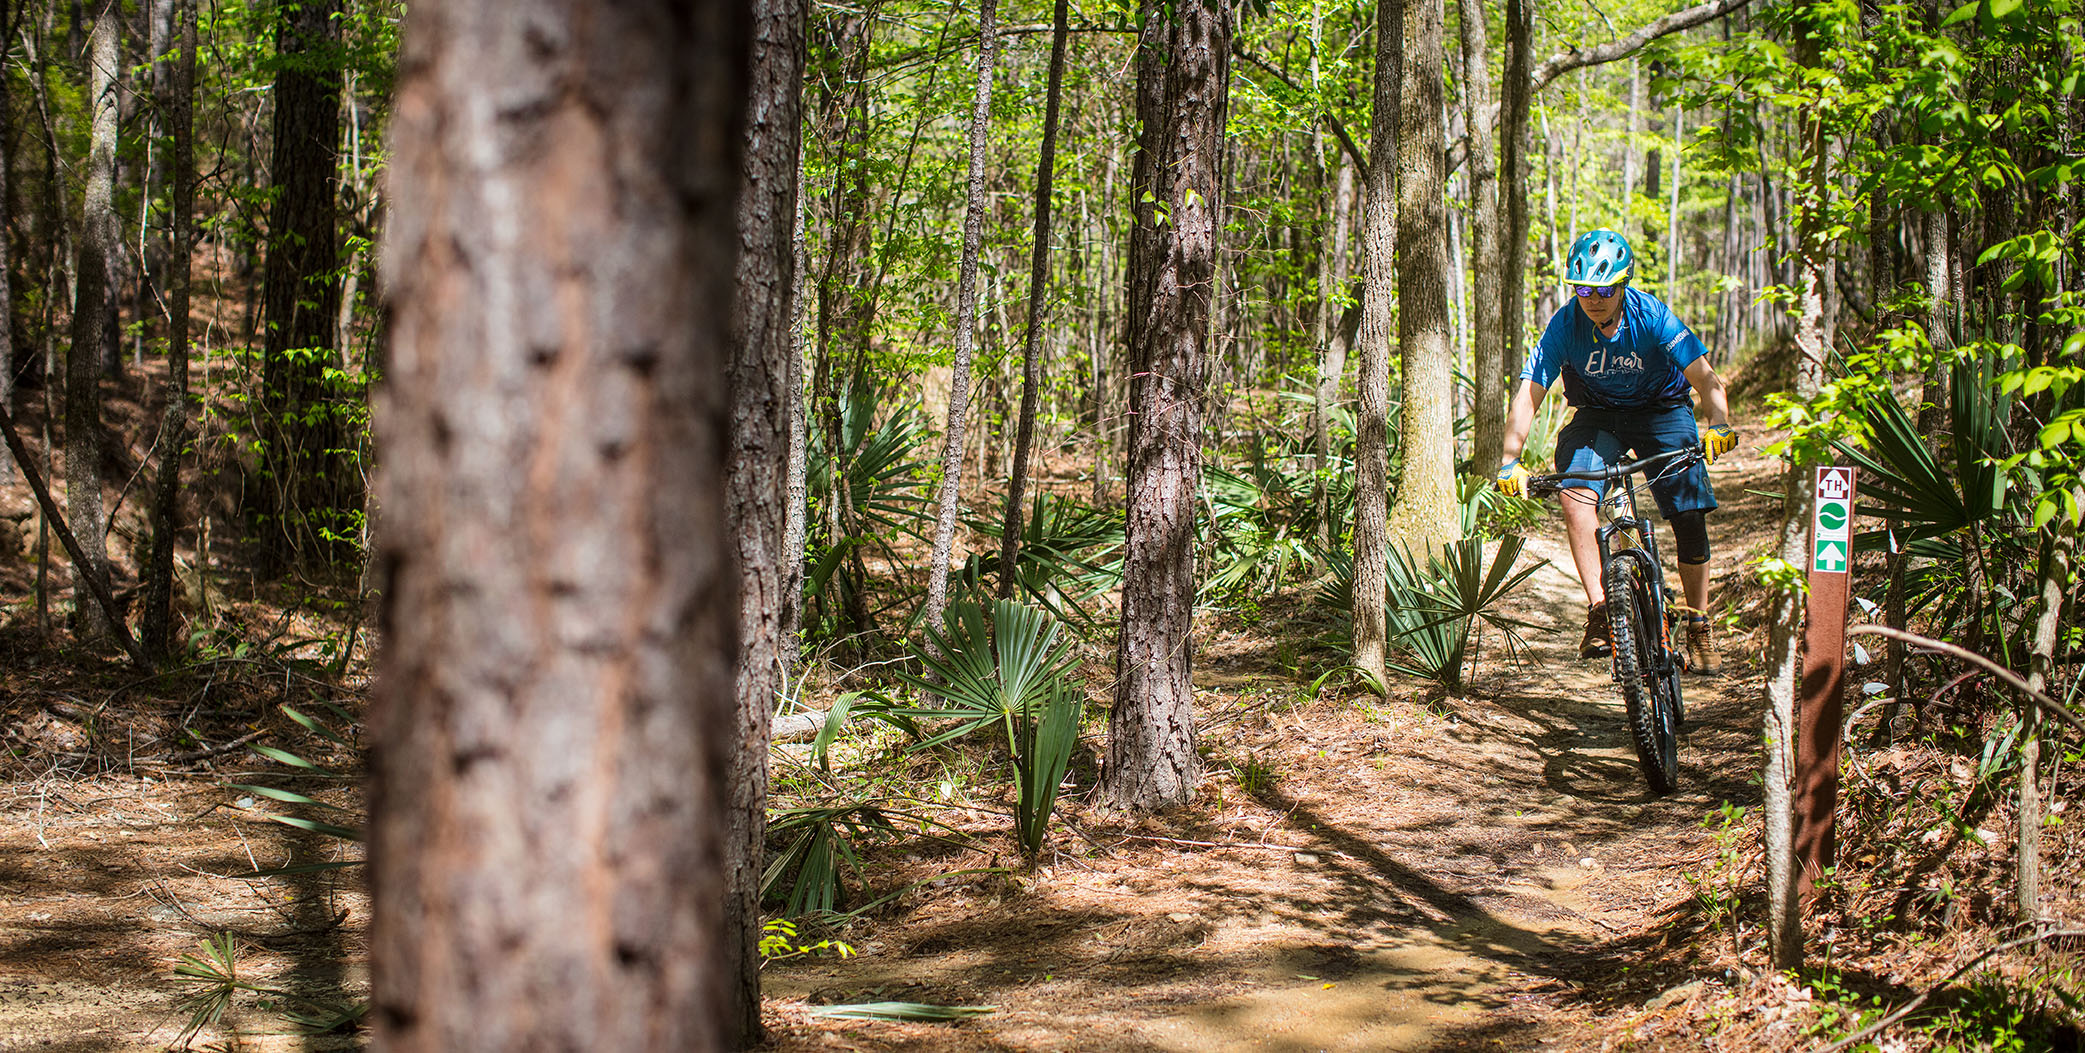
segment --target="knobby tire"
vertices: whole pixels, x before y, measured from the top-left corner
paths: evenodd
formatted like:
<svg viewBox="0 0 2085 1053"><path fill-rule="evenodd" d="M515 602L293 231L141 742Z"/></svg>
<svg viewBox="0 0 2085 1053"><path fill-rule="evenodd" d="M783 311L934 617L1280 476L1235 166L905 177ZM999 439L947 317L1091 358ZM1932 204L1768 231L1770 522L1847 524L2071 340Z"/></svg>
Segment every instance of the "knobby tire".
<svg viewBox="0 0 2085 1053"><path fill-rule="evenodd" d="M1667 701L1663 696L1677 687L1655 672L1660 645L1648 589L1656 585L1646 578L1637 559L1626 556L1612 560L1603 572L1610 619L1615 677L1624 701L1627 720L1645 777L1654 794L1671 794L1678 785L1677 737L1677 698Z"/></svg>

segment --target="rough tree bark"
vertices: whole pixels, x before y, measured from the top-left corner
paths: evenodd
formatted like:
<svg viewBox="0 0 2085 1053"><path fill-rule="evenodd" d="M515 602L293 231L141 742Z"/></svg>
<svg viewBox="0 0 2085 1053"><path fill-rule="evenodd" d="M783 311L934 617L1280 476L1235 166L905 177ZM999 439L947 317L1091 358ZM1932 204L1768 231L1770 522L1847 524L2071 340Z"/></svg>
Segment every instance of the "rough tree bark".
<svg viewBox="0 0 2085 1053"><path fill-rule="evenodd" d="M1135 208L1127 282L1130 427L1126 499L1127 539L1117 677L1102 786L1104 799L1119 809L1149 810L1187 802L1202 777L1194 745L1191 631L1195 588L1194 521L1200 477L1205 387L1208 382L1211 296L1217 280L1223 156L1232 25L1230 6L1217 0L1144 0L1141 13L1136 96L1142 127L1130 192Z"/></svg>
<svg viewBox="0 0 2085 1053"><path fill-rule="evenodd" d="M1042 306L1047 293L1055 158L1064 65L1068 41L1068 0L1056 0L1053 12L1052 48L1046 86L1045 118L1037 170L1033 243L1031 250L1030 285L1024 328L1022 397L1012 467L1009 475L1007 509L1002 529L998 591L1000 598L1011 598L1015 593L1018 546L1024 514L1023 505L1041 384L1041 336Z"/></svg>
<svg viewBox="0 0 2085 1053"><path fill-rule="evenodd" d="M119 251L117 218L113 210L119 81L118 37L122 12L115 0L107 0L97 11L88 47L90 132L71 333L65 403L65 434L68 525L82 547L85 563L75 567L77 628L81 640L102 640L111 636L112 624L99 605L88 601L88 579L107 589L110 582L100 464L102 456L101 349L106 339L111 291L108 261Z"/></svg>
<svg viewBox="0 0 2085 1053"><path fill-rule="evenodd" d="M1474 278L1471 312L1475 410L1474 465L1477 472L1487 472L1502 459L1507 364L1501 322L1501 253L1492 104L1489 95L1488 49L1486 15L1482 0L1459 0L1460 42L1467 75L1463 102L1469 142L1469 174L1473 211L1470 242Z"/></svg>
<svg viewBox="0 0 2085 1053"><path fill-rule="evenodd" d="M13 300L11 284L12 266L10 238L0 237L0 404L11 408L18 368L12 337ZM15 210L10 195L6 159L12 159L15 140L12 129L12 119L0 120L0 230L7 230ZM5 0L0 0L0 32L7 32L7 40L0 40L0 68L9 68L13 34L12 4ZM0 78L0 114L13 114L10 95L11 77ZM17 480L12 458L0 459L0 485L11 484Z"/></svg>
<svg viewBox="0 0 2085 1053"><path fill-rule="evenodd" d="M164 416L155 455L159 467L151 498L153 543L149 561L141 629L142 643L149 655L164 656L173 653L171 606L174 550L179 524L178 500L182 451L187 447L190 409L188 384L191 253L194 237L195 185L193 122L193 93L197 44L195 0L181 0L175 5L173 34L176 53L169 76L156 82L163 87L162 112L172 139L170 220L165 278L168 316L168 378Z"/></svg>
<svg viewBox="0 0 2085 1053"><path fill-rule="evenodd" d="M719 1050L726 1042L733 979L724 908L728 755L735 746L736 571L727 537L728 371L748 18L744 0L688 3L457 0L411 8L400 66L386 280L393 308L390 370L376 410L386 453L379 491L384 640L372 713L372 1027L379 1050Z"/></svg>
<svg viewBox="0 0 2085 1053"><path fill-rule="evenodd" d="M1363 261L1362 310L1357 369L1356 502L1353 531L1352 608L1354 665L1380 690L1387 684L1386 645L1389 360L1397 235L1397 162L1395 132L1400 122L1405 0L1376 0L1377 31L1370 154L1361 233Z"/></svg>
<svg viewBox="0 0 2085 1053"><path fill-rule="evenodd" d="M1447 285L1443 85L1444 23L1443 0L1405 0L1403 14L1405 38L1398 134L1396 271L1401 382L1400 475L1386 531L1415 554L1429 553L1456 539L1458 514L1453 417L1453 350L1450 342Z"/></svg>
<svg viewBox="0 0 2085 1053"><path fill-rule="evenodd" d="M1501 222L1502 256L1500 296L1504 362L1517 369L1525 360L1526 263L1529 226L1527 184L1530 167L1526 154L1532 91L1530 72L1535 0L1505 0L1505 35L1499 127Z"/></svg>
<svg viewBox="0 0 2085 1053"><path fill-rule="evenodd" d="M925 625L939 627L946 604L948 569L958 518L972 361L977 323L977 286L986 199L986 153L996 49L996 0L980 0L980 49L970 130L966 204L958 279L958 307L934 543L929 567L928 592L922 617Z"/></svg>
<svg viewBox="0 0 2085 1053"><path fill-rule="evenodd" d="M749 1047L761 1041L759 966L760 898L768 782L768 737L776 700L785 687L791 638L783 634L783 618L790 603L785 532L793 397L790 362L795 353L796 227L806 15L804 0L751 0L753 28L737 211L738 259L730 329L731 438L727 501L740 578L737 732L728 787L730 834L726 860L726 964L736 973L727 1036L735 1047Z"/></svg>
<svg viewBox="0 0 2085 1053"><path fill-rule="evenodd" d="M268 473L257 506L267 518L260 535L268 568L277 570L304 558L337 556L348 512L360 506L361 478L340 451L348 444L344 418L329 391L325 370L333 364L340 291L336 199L341 83L337 49L339 0L303 0L278 7L276 34L278 69L273 88L271 177L275 190L268 217L269 235L264 271L263 408Z"/></svg>

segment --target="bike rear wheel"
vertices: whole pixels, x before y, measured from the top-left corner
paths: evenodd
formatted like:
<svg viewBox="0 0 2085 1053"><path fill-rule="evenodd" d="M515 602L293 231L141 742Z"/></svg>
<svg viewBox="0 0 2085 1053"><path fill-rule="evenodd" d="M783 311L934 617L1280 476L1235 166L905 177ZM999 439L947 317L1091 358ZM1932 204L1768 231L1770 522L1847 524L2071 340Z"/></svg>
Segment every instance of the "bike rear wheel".
<svg viewBox="0 0 2085 1053"><path fill-rule="evenodd" d="M1646 780L1654 794L1671 794L1678 785L1678 743L1679 699L1675 677L1659 674L1659 656L1668 651L1649 590L1657 585L1637 558L1615 558L1605 569L1604 582L1613 640L1614 675L1624 700L1627 722Z"/></svg>

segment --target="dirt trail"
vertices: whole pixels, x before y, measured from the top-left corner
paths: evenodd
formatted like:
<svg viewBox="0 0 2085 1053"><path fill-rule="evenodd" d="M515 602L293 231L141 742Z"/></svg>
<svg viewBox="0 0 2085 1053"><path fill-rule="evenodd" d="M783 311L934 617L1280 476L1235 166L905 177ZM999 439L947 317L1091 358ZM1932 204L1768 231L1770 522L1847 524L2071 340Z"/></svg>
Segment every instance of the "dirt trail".
<svg viewBox="0 0 2085 1053"><path fill-rule="evenodd" d="M781 1048L1101 1050L1437 1050L1539 1048L1576 1023L1564 1009L1595 964L1665 911L1688 908L1692 889L1683 876L1713 844L1702 820L1724 801L1751 801L1757 686L1746 640L1724 641L1726 678L1687 682L1690 719L1680 792L1659 800L1645 789L1606 665L1576 659L1584 597L1559 536L1531 540L1531 555L1550 560L1515 600L1516 614L1552 629L1528 633L1532 661L1508 666L1491 645L1468 698L1423 708L1406 703L1323 705L1218 730L1207 742L1217 806L1196 808L1196 829L1161 820L1112 835L1091 829L1089 858L1060 857L1019 897L953 894L874 934L858 960L777 967L767 981L781 1008ZM1000 1012L958 1025L811 1022L798 1002L897 1000L999 1005ZM1275 769L1271 787L1246 794L1224 762L1246 756ZM1224 683L1226 665L1272 664L1211 647L1197 681ZM1718 577L1731 574L1744 555L1739 544L1718 551ZM1220 708L1243 682L1227 682L1208 702Z"/></svg>

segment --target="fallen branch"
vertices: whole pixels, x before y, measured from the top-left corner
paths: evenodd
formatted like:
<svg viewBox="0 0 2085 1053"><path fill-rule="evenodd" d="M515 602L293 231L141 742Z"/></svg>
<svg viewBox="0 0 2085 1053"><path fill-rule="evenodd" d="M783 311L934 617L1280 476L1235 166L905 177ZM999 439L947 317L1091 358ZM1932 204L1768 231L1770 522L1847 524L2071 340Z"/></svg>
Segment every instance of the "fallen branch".
<svg viewBox="0 0 2085 1053"><path fill-rule="evenodd" d="M1974 968L1995 955L2020 946L2052 939L2085 937L2085 930L2055 930L2005 942L1986 951L1958 969L1939 984L1935 985L1868 1027L1845 1038L1825 1049L1822 1053L1838 1053L1867 1039L1907 1017L1932 997Z"/></svg>
<svg viewBox="0 0 2085 1053"><path fill-rule="evenodd" d="M2085 719L2046 694L2034 688L2017 674L1988 658L1960 646L1883 625L1863 624L1847 628L1845 635L1849 638L1861 635L1881 636L1946 654L1977 666L2011 686L2052 715L2062 720L2081 732L2085 732Z"/></svg>
<svg viewBox="0 0 2085 1053"><path fill-rule="evenodd" d="M86 583L96 603L100 606L121 646L140 670L148 673L153 671L153 664L130 632L107 582L93 572L80 544L57 507L34 463L19 437L4 400L0 400L0 433L24 478L28 482L42 509L46 520L54 530L73 563L75 580Z"/></svg>

